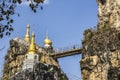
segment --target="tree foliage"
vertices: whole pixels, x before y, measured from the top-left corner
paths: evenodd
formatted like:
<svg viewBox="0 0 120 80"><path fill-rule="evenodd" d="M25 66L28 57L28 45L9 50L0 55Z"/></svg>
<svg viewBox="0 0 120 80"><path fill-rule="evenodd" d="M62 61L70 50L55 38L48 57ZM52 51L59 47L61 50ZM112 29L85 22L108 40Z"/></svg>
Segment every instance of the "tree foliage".
<svg viewBox="0 0 120 80"><path fill-rule="evenodd" d="M15 10L16 6L21 4L22 3L26 1L29 2L29 7L30 7L32 11L36 13L36 10L39 6L41 10L42 9L43 9L41 5L42 2L43 4L44 0L0 0L0 38L4 38L2 37L6 35L7 36L9 36L14 29L12 25L12 24L14 21L14 20L11 16L15 14L18 14L16 15L20 16L20 14L15 12Z"/></svg>

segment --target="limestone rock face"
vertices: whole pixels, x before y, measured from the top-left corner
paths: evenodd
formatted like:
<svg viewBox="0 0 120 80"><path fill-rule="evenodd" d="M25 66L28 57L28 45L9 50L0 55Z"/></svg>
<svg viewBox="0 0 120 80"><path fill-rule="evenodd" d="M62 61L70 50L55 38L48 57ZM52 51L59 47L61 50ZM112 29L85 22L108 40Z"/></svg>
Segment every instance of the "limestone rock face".
<svg viewBox="0 0 120 80"><path fill-rule="evenodd" d="M24 39L15 38L11 40L10 41L10 46L8 50L6 57L5 55L5 60L3 72L2 80L7 80L12 76L13 76L17 73L18 73L22 76L22 74L26 74L24 72L23 70L22 72L23 62L25 58L25 54L27 53L28 49L28 48L30 44L23 40ZM42 47L36 44L36 54L40 55L39 56L39 60L38 65L35 66L35 70L36 70L34 74L37 76L38 76L42 77L42 76L37 74L42 74L42 72L38 71L40 70L39 67L43 69L44 69L44 70L43 70L42 70L44 73L43 76L43 77L49 74L53 77L53 74L51 73L48 73L50 69L52 69L53 67L53 70L50 70L54 72L53 73L59 75L57 72L60 72L60 75L63 75L61 70L58 63L57 59L54 59L56 58L50 56L49 54L53 54L54 53L50 53L48 54L47 52L49 51L43 48L45 47ZM57 79L44 79L47 80L59 80L58 78L60 77L57 77ZM12 78L12 79L9 80L17 80L20 78L16 79L18 78L16 76L15 79ZM34 79L31 79L30 78L28 75L29 79L30 80L34 80ZM25 78L26 79L22 78L24 79L19 79L22 80L28 80ZM43 80L41 79L35 79L35 80ZM55 68L55 70L59 70L58 71L54 71ZM28 72L31 73L33 74L33 72ZM15 75L18 76L20 75ZM66 78L65 80L67 80ZM41 66L38 66L39 65ZM43 68L44 67L46 68ZM24 76L26 75L23 75ZM46 70L44 71L46 72L43 71Z"/></svg>
<svg viewBox="0 0 120 80"><path fill-rule="evenodd" d="M48 65L41 63L37 63L37 65L36 63L33 69L34 70L28 69L24 70L15 74L16 75L12 77L11 75L11 78L8 80L68 80L68 79L64 73L63 73L61 69L57 67L52 65Z"/></svg>
<svg viewBox="0 0 120 80"><path fill-rule="evenodd" d="M80 62L81 69L82 75L82 80L120 80L120 0L97 0L98 6L98 23L97 28L93 29L89 29L85 30L84 35L84 39L82 43L83 45L82 56L82 60Z"/></svg>
<svg viewBox="0 0 120 80"><path fill-rule="evenodd" d="M111 29L105 32L93 32L92 35L93 35L91 39L87 40L89 41L83 40L86 41L86 42L83 43L82 60L80 62L82 73L83 80L119 80L120 78L119 79L120 71L119 73L120 69L120 31L119 31L115 29L111 28Z"/></svg>
<svg viewBox="0 0 120 80"><path fill-rule="evenodd" d="M98 22L99 28L103 28L107 26L105 25L109 23L111 26L109 27L113 27L119 29L120 29L120 21L119 23L120 19L120 0L97 0L98 6L98 18L99 24Z"/></svg>

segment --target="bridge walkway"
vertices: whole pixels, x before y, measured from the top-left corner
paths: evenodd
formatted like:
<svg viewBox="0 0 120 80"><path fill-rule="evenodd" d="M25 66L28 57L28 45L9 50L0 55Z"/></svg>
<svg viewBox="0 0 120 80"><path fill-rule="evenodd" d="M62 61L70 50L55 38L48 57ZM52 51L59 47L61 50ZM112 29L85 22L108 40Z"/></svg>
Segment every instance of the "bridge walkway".
<svg viewBox="0 0 120 80"><path fill-rule="evenodd" d="M59 58L65 57L73 55L81 54L82 50L82 48L81 47L77 45L74 45L71 47L60 48L55 50L55 54L49 54L54 57Z"/></svg>

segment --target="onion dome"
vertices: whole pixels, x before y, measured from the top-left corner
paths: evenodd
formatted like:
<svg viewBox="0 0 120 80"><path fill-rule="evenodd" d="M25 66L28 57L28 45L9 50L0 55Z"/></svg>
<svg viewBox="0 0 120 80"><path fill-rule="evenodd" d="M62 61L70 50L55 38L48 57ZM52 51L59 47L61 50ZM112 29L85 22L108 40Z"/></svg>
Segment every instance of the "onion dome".
<svg viewBox="0 0 120 80"><path fill-rule="evenodd" d="M52 42L49 38L47 33L46 35L46 39L45 37L44 44L47 45L52 45Z"/></svg>

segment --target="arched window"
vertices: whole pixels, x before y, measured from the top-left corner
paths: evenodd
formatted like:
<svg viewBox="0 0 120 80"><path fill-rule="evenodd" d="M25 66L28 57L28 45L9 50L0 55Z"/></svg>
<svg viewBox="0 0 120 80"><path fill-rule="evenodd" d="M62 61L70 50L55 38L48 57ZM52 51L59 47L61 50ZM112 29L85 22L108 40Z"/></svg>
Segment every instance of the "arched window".
<svg viewBox="0 0 120 80"><path fill-rule="evenodd" d="M25 58L26 59L29 57L26 55Z"/></svg>
<svg viewBox="0 0 120 80"><path fill-rule="evenodd" d="M37 58L36 54L34 57L35 61Z"/></svg>

